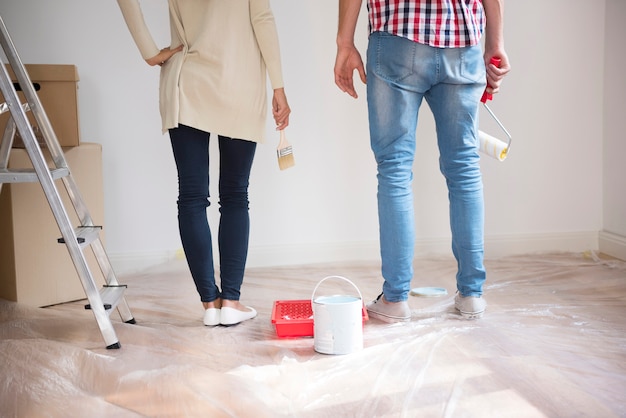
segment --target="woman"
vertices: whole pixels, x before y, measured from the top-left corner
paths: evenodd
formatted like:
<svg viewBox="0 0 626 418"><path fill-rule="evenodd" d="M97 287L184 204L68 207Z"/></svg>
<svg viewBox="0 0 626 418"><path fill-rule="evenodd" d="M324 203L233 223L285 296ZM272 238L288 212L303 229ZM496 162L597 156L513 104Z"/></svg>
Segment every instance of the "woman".
<svg viewBox="0 0 626 418"><path fill-rule="evenodd" d="M268 0L169 0L171 46L161 49L157 47L145 23L138 0L118 0L124 19L143 58L151 66L161 65L160 88L160 108L163 132L169 131L179 181L178 214L180 236L190 270L205 311L203 322L208 326L237 324L256 316L255 310L240 303L240 291L247 257L249 230L248 199L248 182L257 142L263 142L267 112L266 79L269 78L273 90L272 109L277 129L282 130L288 126L290 109L284 92L278 38L273 15ZM220 218L218 238L221 290L215 282L211 235L205 210L209 203L209 138L211 133L218 136L220 159L219 192Z"/></svg>

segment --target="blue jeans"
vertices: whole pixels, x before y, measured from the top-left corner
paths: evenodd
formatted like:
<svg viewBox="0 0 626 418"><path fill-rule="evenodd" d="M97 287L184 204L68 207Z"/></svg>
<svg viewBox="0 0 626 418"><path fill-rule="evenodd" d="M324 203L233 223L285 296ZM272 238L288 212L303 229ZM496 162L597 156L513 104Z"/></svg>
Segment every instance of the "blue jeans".
<svg viewBox="0 0 626 418"><path fill-rule="evenodd" d="M458 264L457 289L463 296L480 296L486 275L483 263L483 244L484 214L483 191L478 152L478 104L486 83L485 67L480 46L461 48L434 48L386 33L377 32L370 35L367 53L367 90L371 146L377 163L379 224L384 295L389 302L407 300L413 273L415 233L412 183L418 113L423 98L427 102L434 116L438 140L440 169L446 180L449 194L452 249Z"/></svg>
<svg viewBox="0 0 626 418"><path fill-rule="evenodd" d="M178 202L178 221L181 240L189 268L202 302L210 302L220 298L231 300L239 300L247 256L249 236L248 189L250 173L256 148L256 143L248 141L218 136L220 157L219 192L220 217L218 236L218 243L220 263L221 292L215 281L211 233L207 218L207 208L209 204L209 133L182 125L169 131L174 156L178 172L179 191Z"/></svg>

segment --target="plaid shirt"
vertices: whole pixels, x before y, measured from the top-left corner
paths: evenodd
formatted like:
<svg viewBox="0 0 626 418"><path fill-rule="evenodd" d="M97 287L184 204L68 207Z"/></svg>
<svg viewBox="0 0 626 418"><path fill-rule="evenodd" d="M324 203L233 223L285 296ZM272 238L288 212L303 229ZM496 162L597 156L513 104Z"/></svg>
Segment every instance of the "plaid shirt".
<svg viewBox="0 0 626 418"><path fill-rule="evenodd" d="M368 0L369 26L370 33L381 31L404 37L419 43L441 48L457 48L475 45L480 41L485 21L482 0Z"/></svg>

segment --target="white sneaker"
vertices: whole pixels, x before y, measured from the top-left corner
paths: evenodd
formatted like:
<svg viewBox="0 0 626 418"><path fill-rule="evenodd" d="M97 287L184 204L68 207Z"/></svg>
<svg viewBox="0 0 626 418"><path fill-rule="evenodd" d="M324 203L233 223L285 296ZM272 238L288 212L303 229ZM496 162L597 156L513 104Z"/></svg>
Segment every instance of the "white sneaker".
<svg viewBox="0 0 626 418"><path fill-rule="evenodd" d="M387 323L406 322L411 320L411 311L406 301L394 303L385 303L383 300L383 294L381 293L377 298L377 299L367 304L366 307L369 317L378 319Z"/></svg>
<svg viewBox="0 0 626 418"><path fill-rule="evenodd" d="M487 305L485 300L480 296L473 296L463 297L458 291L455 297L455 307L461 314L465 319L478 319L482 317Z"/></svg>

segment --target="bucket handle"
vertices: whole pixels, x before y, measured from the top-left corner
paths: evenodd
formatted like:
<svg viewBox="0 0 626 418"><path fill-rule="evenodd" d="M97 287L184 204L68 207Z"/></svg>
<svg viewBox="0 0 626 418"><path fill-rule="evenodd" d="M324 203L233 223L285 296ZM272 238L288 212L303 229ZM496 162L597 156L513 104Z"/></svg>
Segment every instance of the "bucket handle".
<svg viewBox="0 0 626 418"><path fill-rule="evenodd" d="M346 278L342 276L327 276L318 282L313 291L312 293L311 300L313 305L314 301L314 297L316 292L318 288L322 283L328 279L335 278L341 279L347 282L353 286L356 290L358 293L361 300L363 300L362 294L358 288L353 282Z"/></svg>

